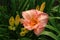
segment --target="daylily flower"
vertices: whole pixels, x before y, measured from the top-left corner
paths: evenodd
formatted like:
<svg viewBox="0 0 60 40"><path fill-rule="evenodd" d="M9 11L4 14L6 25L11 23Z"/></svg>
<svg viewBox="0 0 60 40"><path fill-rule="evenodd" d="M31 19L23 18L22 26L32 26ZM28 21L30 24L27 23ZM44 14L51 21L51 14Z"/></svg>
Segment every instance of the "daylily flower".
<svg viewBox="0 0 60 40"><path fill-rule="evenodd" d="M21 19L21 21L23 24L24 28L26 28L28 30L33 30L36 35L39 36L42 31L43 31L48 21L48 15L46 13L33 9L34 10L30 10L22 12L23 19Z"/></svg>

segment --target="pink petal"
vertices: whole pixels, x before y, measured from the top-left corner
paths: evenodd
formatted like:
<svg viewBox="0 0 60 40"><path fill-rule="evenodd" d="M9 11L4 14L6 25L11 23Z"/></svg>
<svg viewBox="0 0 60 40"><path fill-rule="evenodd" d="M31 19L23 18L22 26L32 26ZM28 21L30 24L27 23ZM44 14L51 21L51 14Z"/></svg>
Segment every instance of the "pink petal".
<svg viewBox="0 0 60 40"><path fill-rule="evenodd" d="M30 20L32 16L29 11L24 11L26 12L22 12L22 15L25 20L29 21Z"/></svg>
<svg viewBox="0 0 60 40"><path fill-rule="evenodd" d="M23 21L24 28L28 29L29 30L33 30L33 28L28 24L31 23L26 20Z"/></svg>
<svg viewBox="0 0 60 40"><path fill-rule="evenodd" d="M35 29L39 26L41 26L41 23L40 22L38 23L34 26L33 25L33 29Z"/></svg>
<svg viewBox="0 0 60 40"><path fill-rule="evenodd" d="M44 27L40 28L38 28L34 29L35 36L36 35L38 36L43 32L44 28Z"/></svg>
<svg viewBox="0 0 60 40"><path fill-rule="evenodd" d="M48 15L45 13L44 13L40 14L40 16L38 17L38 21L42 22L41 23L41 25L42 23L44 28L48 21Z"/></svg>
<svg viewBox="0 0 60 40"><path fill-rule="evenodd" d="M34 29L30 27L32 26L24 26L24 28L26 28L28 30L32 30Z"/></svg>
<svg viewBox="0 0 60 40"><path fill-rule="evenodd" d="M41 20L39 21L43 20L48 19L48 15L45 13L43 13L39 15L38 20Z"/></svg>
<svg viewBox="0 0 60 40"><path fill-rule="evenodd" d="M36 10L30 10L32 14L33 17L36 18L38 17L38 14Z"/></svg>
<svg viewBox="0 0 60 40"><path fill-rule="evenodd" d="M36 26L38 27L34 29L34 32L38 37L40 34L44 29L45 28L41 22L39 23L36 25L35 24L35 28Z"/></svg>
<svg viewBox="0 0 60 40"><path fill-rule="evenodd" d="M23 18L27 20L31 20L31 19L33 16L35 20L38 16L37 11L35 10L30 10L22 12L22 14Z"/></svg>
<svg viewBox="0 0 60 40"><path fill-rule="evenodd" d="M29 26L29 21L28 21L24 19L23 22L24 27L25 26Z"/></svg>

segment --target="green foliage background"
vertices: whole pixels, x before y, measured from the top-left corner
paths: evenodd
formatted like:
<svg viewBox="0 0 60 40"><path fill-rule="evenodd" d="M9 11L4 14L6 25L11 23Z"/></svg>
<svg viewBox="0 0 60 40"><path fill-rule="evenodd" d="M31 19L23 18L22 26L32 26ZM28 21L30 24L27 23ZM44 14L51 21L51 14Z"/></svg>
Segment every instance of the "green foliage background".
<svg viewBox="0 0 60 40"><path fill-rule="evenodd" d="M0 40L60 40L60 0L55 1L57 0L0 0ZM31 9L35 9L37 5L40 5L44 2L46 2L46 8L45 6L44 12L46 12L49 16L49 21L47 25L46 26L45 30L39 37L35 36L32 32L30 32L27 34L25 35L27 36L22 37L19 35L20 29L18 29L19 28L23 27L21 26L23 25L19 25L19 27L17 29L16 31L11 31L8 29L9 23L9 18L12 16L14 16L15 18L16 14L17 11L22 18L21 13L21 12L27 10Z"/></svg>

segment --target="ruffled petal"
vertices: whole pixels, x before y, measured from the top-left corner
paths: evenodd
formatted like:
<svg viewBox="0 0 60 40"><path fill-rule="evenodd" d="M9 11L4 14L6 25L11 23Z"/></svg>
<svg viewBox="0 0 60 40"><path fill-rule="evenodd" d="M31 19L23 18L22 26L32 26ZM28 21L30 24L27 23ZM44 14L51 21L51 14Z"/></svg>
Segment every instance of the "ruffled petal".
<svg viewBox="0 0 60 40"><path fill-rule="evenodd" d="M43 32L44 28L44 27L40 28L38 28L34 29L35 36L36 35L38 36Z"/></svg>
<svg viewBox="0 0 60 40"><path fill-rule="evenodd" d="M40 21L44 28L48 21L48 15L45 13L43 13L39 15L41 16L38 17L38 21Z"/></svg>
<svg viewBox="0 0 60 40"><path fill-rule="evenodd" d="M38 14L36 10L32 9L33 10L30 10L22 12L22 14L23 18L27 20L31 20L32 18L36 19L38 16Z"/></svg>
<svg viewBox="0 0 60 40"><path fill-rule="evenodd" d="M30 11L32 15L32 17L36 19L38 16L38 14L36 10L30 10Z"/></svg>
<svg viewBox="0 0 60 40"><path fill-rule="evenodd" d="M30 22L24 19L23 21L22 19L22 22L24 26L24 28L29 29L27 30L32 30L34 29L30 26L29 22L30 24Z"/></svg>
<svg viewBox="0 0 60 40"><path fill-rule="evenodd" d="M43 13L38 16L38 20L41 20L39 21L44 20L46 19L47 20L48 19L48 15L45 13Z"/></svg>
<svg viewBox="0 0 60 40"><path fill-rule="evenodd" d="M24 11L26 12L22 12L22 15L25 20L30 21L32 16L30 12L28 11Z"/></svg>
<svg viewBox="0 0 60 40"><path fill-rule="evenodd" d="M24 26L24 28L26 28L28 30L32 30L34 29L30 27L32 26Z"/></svg>

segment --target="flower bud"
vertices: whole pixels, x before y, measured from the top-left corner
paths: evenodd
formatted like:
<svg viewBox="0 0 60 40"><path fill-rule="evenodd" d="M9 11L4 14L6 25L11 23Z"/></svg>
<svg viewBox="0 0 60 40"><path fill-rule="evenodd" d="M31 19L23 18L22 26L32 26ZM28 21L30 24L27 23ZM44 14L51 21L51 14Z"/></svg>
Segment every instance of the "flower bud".
<svg viewBox="0 0 60 40"><path fill-rule="evenodd" d="M12 15L9 20L9 24L10 26L14 26L14 17Z"/></svg>
<svg viewBox="0 0 60 40"><path fill-rule="evenodd" d="M15 25L18 26L20 21L20 16L18 15L16 15L15 20Z"/></svg>

